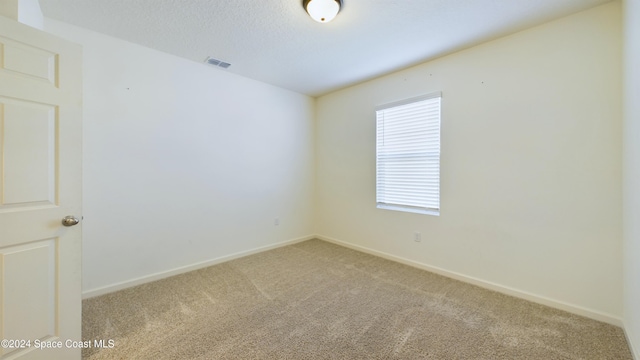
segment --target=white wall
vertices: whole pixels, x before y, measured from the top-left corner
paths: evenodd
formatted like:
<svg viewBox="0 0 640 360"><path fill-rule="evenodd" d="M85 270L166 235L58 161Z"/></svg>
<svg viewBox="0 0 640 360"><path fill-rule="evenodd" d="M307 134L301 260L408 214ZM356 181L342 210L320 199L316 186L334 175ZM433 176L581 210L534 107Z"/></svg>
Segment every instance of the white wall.
<svg viewBox="0 0 640 360"><path fill-rule="evenodd" d="M314 99L49 19L45 29L83 45L85 49L84 178L84 292L93 295L206 261L223 258L306 236L312 233L422 265L524 297L615 323L622 316L621 85L620 3L615 2L328 95L318 99L314 149ZM436 217L375 209L374 106L432 91L443 91L442 216ZM630 334L640 334L637 285L638 269L639 237L627 226L625 320ZM627 171L640 149L628 141L625 162ZM633 216L640 208L640 200L625 203L626 216ZM636 127L626 137L637 136L639 123L627 114L627 127ZM412 242L413 231L423 232L423 243ZM637 62L637 41L634 55L627 54L627 63ZM627 184L639 177L626 172ZM281 226L273 226L274 217L280 217Z"/></svg>
<svg viewBox="0 0 640 360"><path fill-rule="evenodd" d="M305 96L136 45L51 20L45 19L46 30L84 46L84 154L83 291L90 296L131 284L159 273L307 236L312 233L314 99ZM280 226L274 226L275 217L280 218Z"/></svg>
<svg viewBox="0 0 640 360"><path fill-rule="evenodd" d="M0 15L7 17L38 29L43 29L43 25L44 19L39 4L38 0L0 0Z"/></svg>
<svg viewBox="0 0 640 360"><path fill-rule="evenodd" d="M636 359L640 359L640 200L640 72L638 68L640 62L640 0L624 0L625 26L625 65L624 69L625 79L625 92L624 149L624 231L625 244L624 251L625 257L624 282L625 286L624 299L625 328L630 342L635 351Z"/></svg>
<svg viewBox="0 0 640 360"><path fill-rule="evenodd" d="M318 98L316 132L317 230L323 237L409 261L506 292L620 325L622 316L621 131L621 7L619 1L608 4ZM441 211L440 217L375 209L375 106L436 91L443 92ZM413 242L413 231L422 232L422 243Z"/></svg>

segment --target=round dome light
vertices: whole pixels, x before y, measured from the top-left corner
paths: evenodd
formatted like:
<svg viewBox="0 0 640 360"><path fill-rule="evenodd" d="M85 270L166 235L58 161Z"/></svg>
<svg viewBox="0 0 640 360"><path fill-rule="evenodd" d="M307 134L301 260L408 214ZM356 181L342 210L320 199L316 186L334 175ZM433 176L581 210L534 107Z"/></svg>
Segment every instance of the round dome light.
<svg viewBox="0 0 640 360"><path fill-rule="evenodd" d="M341 0L304 0L303 6L307 12L314 20L318 22L325 23L333 20L340 10L341 4Z"/></svg>

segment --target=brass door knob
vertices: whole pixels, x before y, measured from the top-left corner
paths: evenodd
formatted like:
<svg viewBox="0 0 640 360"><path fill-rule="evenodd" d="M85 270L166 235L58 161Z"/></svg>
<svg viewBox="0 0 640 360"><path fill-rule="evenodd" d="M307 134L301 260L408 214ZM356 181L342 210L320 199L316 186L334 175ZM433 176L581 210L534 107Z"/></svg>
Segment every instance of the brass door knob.
<svg viewBox="0 0 640 360"><path fill-rule="evenodd" d="M76 225L81 221L74 216L70 215L69 216L66 216L62 219L62 223L63 225L68 227Z"/></svg>

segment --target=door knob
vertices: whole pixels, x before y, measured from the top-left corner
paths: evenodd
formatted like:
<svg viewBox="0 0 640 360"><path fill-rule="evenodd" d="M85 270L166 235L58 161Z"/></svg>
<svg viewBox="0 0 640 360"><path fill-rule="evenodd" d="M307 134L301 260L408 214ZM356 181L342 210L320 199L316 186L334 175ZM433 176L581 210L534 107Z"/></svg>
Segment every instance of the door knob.
<svg viewBox="0 0 640 360"><path fill-rule="evenodd" d="M78 224L80 220L75 217L76 216L68 215L70 216L66 216L62 219L62 223L63 225L68 227L73 226Z"/></svg>

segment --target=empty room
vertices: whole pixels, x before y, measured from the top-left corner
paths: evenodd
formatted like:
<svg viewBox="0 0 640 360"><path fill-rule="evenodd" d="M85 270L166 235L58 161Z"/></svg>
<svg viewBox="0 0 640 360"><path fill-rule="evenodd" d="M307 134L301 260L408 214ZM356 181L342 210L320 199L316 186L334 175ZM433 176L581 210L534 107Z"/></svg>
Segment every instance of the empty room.
<svg viewBox="0 0 640 360"><path fill-rule="evenodd" d="M640 359L640 159L640 0L366 0L268 0L258 1L152 0L0 0L0 355L4 359Z"/></svg>

